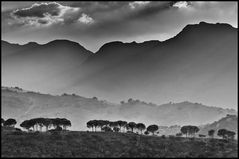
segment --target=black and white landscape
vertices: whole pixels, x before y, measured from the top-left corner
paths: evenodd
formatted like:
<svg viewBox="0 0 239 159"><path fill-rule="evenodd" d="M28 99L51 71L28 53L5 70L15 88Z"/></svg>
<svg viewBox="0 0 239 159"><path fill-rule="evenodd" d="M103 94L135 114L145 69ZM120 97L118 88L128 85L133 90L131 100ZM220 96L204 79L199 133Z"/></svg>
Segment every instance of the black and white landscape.
<svg viewBox="0 0 239 159"><path fill-rule="evenodd" d="M238 39L237 18L238 2L156 1L140 1L120 2L116 1L98 2L29 2L18 2L2 1L2 10L1 72L2 78L1 103L2 157L171 157L220 157L238 157L238 111L237 107L238 83Z"/></svg>

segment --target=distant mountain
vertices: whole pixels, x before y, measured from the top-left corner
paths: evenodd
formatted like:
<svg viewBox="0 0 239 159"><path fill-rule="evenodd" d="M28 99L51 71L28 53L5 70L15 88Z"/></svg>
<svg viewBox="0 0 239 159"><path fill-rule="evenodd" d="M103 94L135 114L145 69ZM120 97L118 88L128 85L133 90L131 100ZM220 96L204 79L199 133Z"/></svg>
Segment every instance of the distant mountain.
<svg viewBox="0 0 239 159"><path fill-rule="evenodd" d="M237 56L238 48L237 29L227 24L211 24L202 22L198 24L188 25L178 34L174 37L165 41L148 41L141 43L125 43L117 41L108 43L104 45L94 54L84 48L77 43L64 40L58 40L42 45L32 43L21 46L2 42L2 84L6 86L16 86L31 90L49 93L60 94L64 92L80 94L84 96L94 96L114 102L118 102L130 98L139 99L160 104L172 101L176 102L187 101L191 101L205 103L212 106L227 107L236 107L237 103Z"/></svg>
<svg viewBox="0 0 239 159"><path fill-rule="evenodd" d="M13 44L7 42L2 40L1 42L2 56L3 57L16 53L20 52L21 51L27 50L35 47L39 45L38 44L34 42L31 42L25 45Z"/></svg>
<svg viewBox="0 0 239 159"><path fill-rule="evenodd" d="M79 68L81 63L93 54L80 45L78 43L66 40L56 40L43 45L32 42L24 45L11 44L2 40L2 75L3 77L2 82L7 85L14 86L24 86L37 89L37 88L57 90L59 85L64 86L70 80L66 80L67 72L68 72L75 68Z"/></svg>
<svg viewBox="0 0 239 159"><path fill-rule="evenodd" d="M237 139L238 131L238 116L236 115L231 115L229 114L225 117L221 118L221 119L209 124L203 126L202 125L200 130L199 133L203 134L208 135L208 131L212 129L216 130L215 131L215 136L217 136L217 131L220 129L226 129L232 131L233 131L237 134L235 136Z"/></svg>
<svg viewBox="0 0 239 159"><path fill-rule="evenodd" d="M227 105L233 106L237 104L237 31L238 30L227 24L210 24L202 22L203 23L192 25L187 25L179 34L172 38L163 42L155 41L149 41L142 43L135 43L111 42L104 45L92 56L85 61L79 69L73 71L72 77L75 79L74 83L64 91L83 93L87 96L93 95L113 101L118 102L122 99L134 98L157 103L163 103L171 101L182 101L186 100L193 101L198 101L212 105L223 106Z"/></svg>
<svg viewBox="0 0 239 159"><path fill-rule="evenodd" d="M174 103L169 103L162 105L157 105L136 100L130 100L121 104L110 103L106 101L93 98L87 98L73 94L74 95L64 94L60 96L55 96L48 94L44 94L23 90L20 88L14 88L2 87L2 101L1 105L2 109L2 117L6 119L11 117L17 119L19 125L24 120L36 117L64 117L70 119L72 122L72 130L86 130L86 122L93 119L122 120L138 122L142 122L147 125L152 124L157 124L161 126L170 126L190 124L196 125L200 125L212 122L220 119L228 114L236 114L237 112L232 109L224 109L216 107L209 107L201 104L188 102ZM160 133L164 133L169 134L178 130L178 126L173 129L169 129L165 132L160 131Z"/></svg>

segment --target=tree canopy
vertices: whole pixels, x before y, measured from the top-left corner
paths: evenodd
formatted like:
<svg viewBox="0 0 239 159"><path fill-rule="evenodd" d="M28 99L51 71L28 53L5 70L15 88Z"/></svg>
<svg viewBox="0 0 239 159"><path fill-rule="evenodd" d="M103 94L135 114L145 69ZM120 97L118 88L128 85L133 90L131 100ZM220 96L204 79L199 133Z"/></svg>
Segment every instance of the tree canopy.
<svg viewBox="0 0 239 159"><path fill-rule="evenodd" d="M147 131L152 133L154 136L154 133L160 128L156 125L150 125L147 127Z"/></svg>
<svg viewBox="0 0 239 159"><path fill-rule="evenodd" d="M8 119L4 122L4 126L14 127L17 123L18 122L14 119L10 118Z"/></svg>

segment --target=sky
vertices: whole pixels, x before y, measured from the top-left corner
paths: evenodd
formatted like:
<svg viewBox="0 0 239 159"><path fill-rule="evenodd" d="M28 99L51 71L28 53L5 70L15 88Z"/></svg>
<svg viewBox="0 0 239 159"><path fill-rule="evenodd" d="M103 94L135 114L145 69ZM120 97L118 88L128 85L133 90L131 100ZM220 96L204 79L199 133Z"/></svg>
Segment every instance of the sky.
<svg viewBox="0 0 239 159"><path fill-rule="evenodd" d="M238 6L237 2L219 2L179 1L175 2L167 1L119 1L92 2L56 1L33 2L29 1L16 2L6 1L2 1L1 9L2 17L2 39L12 43L24 44L32 41L43 44L56 39L66 39L76 41L90 51L95 52L104 44L111 41L115 41L132 42L132 41L141 42L151 40L158 40L163 41L172 37L178 33L188 24L194 24L203 21L211 23L227 23L237 28L238 24L237 18Z"/></svg>

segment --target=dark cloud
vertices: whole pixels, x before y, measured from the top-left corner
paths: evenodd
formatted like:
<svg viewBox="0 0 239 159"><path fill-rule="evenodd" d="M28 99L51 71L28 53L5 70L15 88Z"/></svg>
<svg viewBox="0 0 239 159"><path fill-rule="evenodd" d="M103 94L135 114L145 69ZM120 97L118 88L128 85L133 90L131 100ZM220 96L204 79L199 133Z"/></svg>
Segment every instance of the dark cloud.
<svg viewBox="0 0 239 159"><path fill-rule="evenodd" d="M36 3L31 5L31 7L18 9L13 11L12 12L11 14L13 19L15 20L15 24L17 24L21 23L30 26L37 26L37 27L41 26L45 27L47 23L47 26L54 24L60 24L58 23L65 24L63 23L69 24L76 21L80 16L81 15L79 7L72 7L60 4L61 3L53 2L47 2L43 3Z"/></svg>
<svg viewBox="0 0 239 159"><path fill-rule="evenodd" d="M18 17L36 17L41 18L45 17L46 14L48 14L52 16L57 16L59 15L61 11L60 6L60 4L53 2L49 3L45 3L35 4L33 5L29 8L27 8L19 9L13 12L14 15Z"/></svg>

